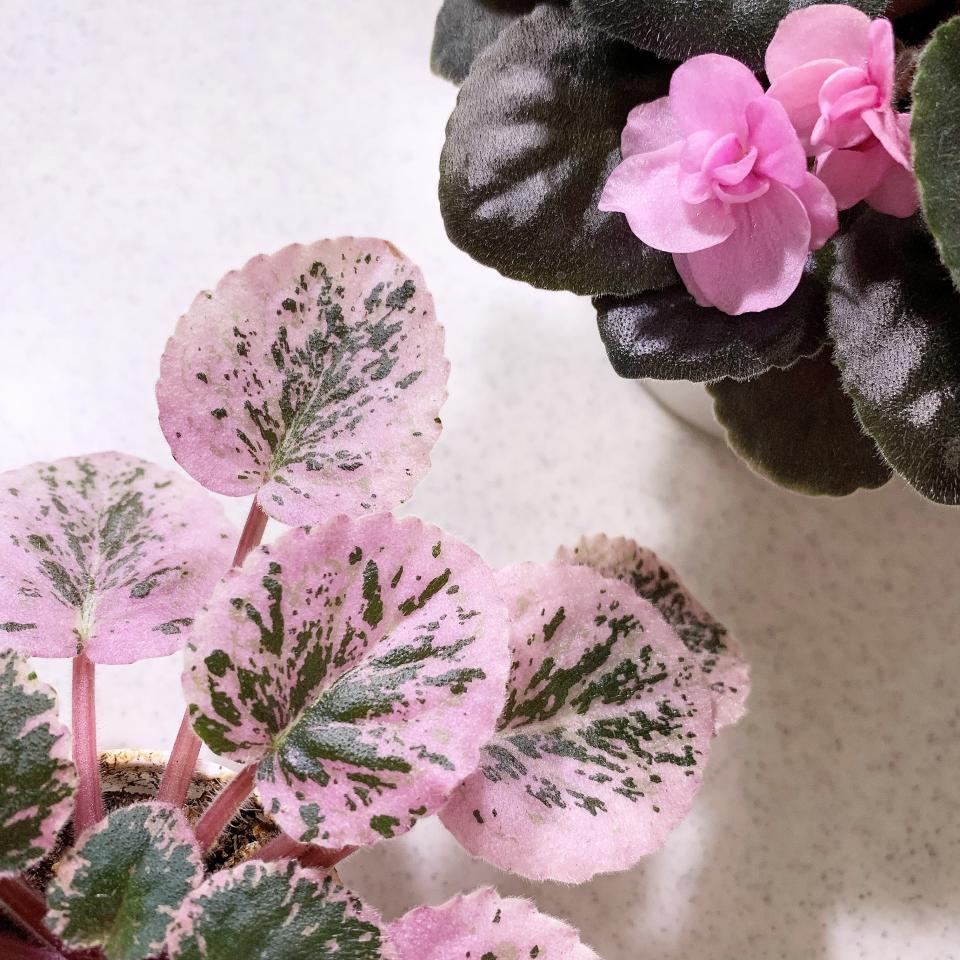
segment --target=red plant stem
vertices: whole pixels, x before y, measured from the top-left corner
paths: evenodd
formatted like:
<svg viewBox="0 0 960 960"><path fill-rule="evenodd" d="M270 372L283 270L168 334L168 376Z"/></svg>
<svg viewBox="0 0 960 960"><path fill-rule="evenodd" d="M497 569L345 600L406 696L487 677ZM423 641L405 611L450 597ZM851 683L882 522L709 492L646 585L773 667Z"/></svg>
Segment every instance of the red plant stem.
<svg viewBox="0 0 960 960"><path fill-rule="evenodd" d="M200 738L194 733L188 712L185 712L156 797L157 801L169 803L179 807L184 805L201 746ZM237 546L232 566L236 568L240 567L250 552L260 544L268 521L267 517L254 498Z"/></svg>
<svg viewBox="0 0 960 960"><path fill-rule="evenodd" d="M0 955L7 960L64 960L64 956L57 948L36 946L0 933Z"/></svg>
<svg viewBox="0 0 960 960"><path fill-rule="evenodd" d="M0 879L0 900L8 912L21 927L56 950L59 948L59 942L43 921L47 911L46 904L41 896L25 879L18 877ZM51 955L59 957L61 953L57 952Z"/></svg>
<svg viewBox="0 0 960 960"><path fill-rule="evenodd" d="M204 853L210 850L222 831L228 824L252 790L255 781L257 764L251 763L237 774L217 796L198 821L196 827L196 838Z"/></svg>
<svg viewBox="0 0 960 960"><path fill-rule="evenodd" d="M194 733L188 712L185 712L156 797L158 802L182 806L186 799L187 794L197 762L201 745L201 739Z"/></svg>
<svg viewBox="0 0 960 960"><path fill-rule="evenodd" d="M296 857L303 867L316 867L330 869L337 865L357 850L357 846L347 846L337 850L315 846L309 846L307 851Z"/></svg>
<svg viewBox="0 0 960 960"><path fill-rule="evenodd" d="M79 837L82 832L103 818L104 811L100 777L100 767L97 749L95 692L95 664L81 651L73 659L72 691L73 754L79 780L74 815L74 836Z"/></svg>
<svg viewBox="0 0 960 960"><path fill-rule="evenodd" d="M336 850L296 841L286 834L282 833L259 849L254 858L267 862L283 859L296 859L303 867L332 868L356 850L355 846L349 846Z"/></svg>

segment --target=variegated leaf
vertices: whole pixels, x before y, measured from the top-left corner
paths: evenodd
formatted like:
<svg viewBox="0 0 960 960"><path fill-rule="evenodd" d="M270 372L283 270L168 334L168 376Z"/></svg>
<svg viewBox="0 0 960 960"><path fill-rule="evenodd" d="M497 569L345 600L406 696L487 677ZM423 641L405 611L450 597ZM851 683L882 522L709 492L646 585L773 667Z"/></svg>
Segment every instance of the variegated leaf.
<svg viewBox="0 0 960 960"><path fill-rule="evenodd" d="M534 960L599 960L595 952L580 942L578 931L562 921L539 912L531 902L522 899L501 897L491 888L482 888L468 895L458 896L440 907L418 907L390 925L389 934L400 960Z"/></svg>
<svg viewBox="0 0 960 960"><path fill-rule="evenodd" d="M175 910L202 879L203 871L200 849L183 813L169 804L137 803L117 809L81 836L78 843L59 866L48 893L47 926L67 945L76 949L100 947L108 960L140 960L160 952Z"/></svg>
<svg viewBox="0 0 960 960"><path fill-rule="evenodd" d="M35 464L0 475L0 628L6 643L29 656L72 657L82 650L93 662L118 664L170 654L180 647L194 613L229 563L235 537L220 505L185 478L149 462L120 453L111 452Z"/></svg>
<svg viewBox="0 0 960 960"><path fill-rule="evenodd" d="M507 666L507 617L492 574L469 548L418 520L381 515L354 521L342 517L312 531L294 531L256 553L217 587L188 644L184 687L196 731L217 754L244 763L258 762L257 786L265 807L295 840L330 846L358 845L403 833L420 817L435 812L474 766L503 706Z"/></svg>
<svg viewBox="0 0 960 960"><path fill-rule="evenodd" d="M38 862L53 848L58 833L71 814L76 775L70 756L70 733L58 720L56 697L52 689L38 681L25 659L10 649L0 652L0 877L14 876Z"/></svg>
<svg viewBox="0 0 960 960"><path fill-rule="evenodd" d="M385 943L379 916L325 872L303 869L293 861L271 862L253 861L213 874L184 902L167 937L167 947L171 960L348 960L395 960L397 954Z"/></svg>
<svg viewBox="0 0 960 960"><path fill-rule="evenodd" d="M342 512L351 515L388 510L406 498L429 465L430 451L440 432L438 412L445 398L448 364L443 355L443 331L436 321L433 302L418 268L384 240L344 238L288 247L270 256L259 256L222 279L214 291L199 294L166 347L157 390L162 428L176 459L203 485L220 493L237 496L254 494L265 513L290 525L305 525Z"/></svg>
<svg viewBox="0 0 960 960"><path fill-rule="evenodd" d="M584 537L572 548L560 547L555 558L560 562L592 567L603 576L621 580L633 587L637 594L652 603L674 629L706 674L714 697L715 720L717 729L736 723L746 713L746 702L750 688L750 672L737 643L723 626L703 607L683 584L674 568L634 541L621 537L613 539L603 535Z"/></svg>
<svg viewBox="0 0 960 960"><path fill-rule="evenodd" d="M498 578L511 618L512 665L507 704L478 770L467 779L440 814L444 823L468 850L502 868L531 878L581 882L600 872L626 869L660 846L669 832L684 818L698 789L714 729L712 698L706 678L694 658L654 606L621 581L606 579L587 567L524 564L502 571Z"/></svg>

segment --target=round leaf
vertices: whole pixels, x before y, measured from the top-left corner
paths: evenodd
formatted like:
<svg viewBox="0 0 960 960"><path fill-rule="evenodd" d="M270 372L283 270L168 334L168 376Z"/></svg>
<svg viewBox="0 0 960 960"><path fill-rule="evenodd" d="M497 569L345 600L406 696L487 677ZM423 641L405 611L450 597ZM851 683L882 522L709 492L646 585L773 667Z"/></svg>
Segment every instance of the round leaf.
<svg viewBox="0 0 960 960"><path fill-rule="evenodd" d="M82 650L93 662L118 664L167 655L180 648L193 615L230 562L235 536L219 504L183 477L133 456L112 452L35 464L0 475L0 630L6 643L30 656L71 657Z"/></svg>
<svg viewBox="0 0 960 960"><path fill-rule="evenodd" d="M449 239L477 260L510 277L541 287L588 294L607 293L627 294L677 282L670 255L649 248L635 238L622 214L599 211L597 205L606 179L620 160L620 136L631 108L665 94L670 72L666 66L623 45L612 43L580 26L566 9L542 6L507 29L496 43L478 58L461 90L447 129L447 137L441 160L440 203Z"/></svg>
<svg viewBox="0 0 960 960"><path fill-rule="evenodd" d="M719 53L739 59L755 70L763 69L765 51L781 19L791 12L816 3L837 2L841 0L729 0L720 4L715 0L573 0L573 6L586 22L608 34L669 59L684 60L702 53ZM842 1L873 16L882 14L886 6L885 0L842 0Z"/></svg>
<svg viewBox="0 0 960 960"><path fill-rule="evenodd" d="M515 20L534 9L538 0L444 0L437 18L431 53L431 67L435 73L457 84L462 83L479 53L498 38L501 32Z"/></svg>
<svg viewBox="0 0 960 960"><path fill-rule="evenodd" d="M603 872L626 869L657 848L685 816L699 786L714 729L712 699L704 674L678 637L655 608L626 585L582 566L524 564L502 571L498 579L511 615L512 664L507 704L478 770L459 788L441 814L442 821L470 852L525 877L577 883Z"/></svg>
<svg viewBox="0 0 960 960"><path fill-rule="evenodd" d="M674 568L660 560L655 554L631 540L621 537L613 539L601 535L583 539L573 548L560 547L555 558L560 562L585 565L598 571L602 576L623 581L632 587L637 594L654 605L676 632L707 677L713 695L716 730L735 723L746 713L746 702L750 689L750 672L737 643L728 632L695 598L682 582Z"/></svg>
<svg viewBox="0 0 960 960"><path fill-rule="evenodd" d="M70 735L59 721L55 693L31 672L25 659L11 650L0 651L0 877L11 877L34 865L53 848L57 835L73 811L72 797L76 786L76 774L70 758Z"/></svg>
<svg viewBox="0 0 960 960"><path fill-rule="evenodd" d="M69 946L77 949L101 947L108 960L139 960L160 952L174 911L203 877L201 855L193 833L182 812L164 803L138 803L117 809L81 836L77 845L60 864L48 893L48 927Z"/></svg>
<svg viewBox="0 0 960 960"><path fill-rule="evenodd" d="M205 487L232 496L254 495L266 514L291 525L304 525L335 514L386 511L405 499L429 466L430 451L441 430L437 414L445 398L448 364L443 355L443 332L435 317L433 301L418 268L384 240L344 238L288 247L270 256L259 256L223 278L214 291L201 293L180 322L164 353L157 391L162 429L178 462Z"/></svg>
<svg viewBox="0 0 960 960"><path fill-rule="evenodd" d="M503 960L600 960L595 953L580 942L578 932L564 922L539 912L531 902L522 899L501 897L491 888L482 888L468 895L461 895L438 907L418 907L390 925L389 933L400 960L460 960L464 958Z"/></svg>
<svg viewBox="0 0 960 960"><path fill-rule="evenodd" d="M833 279L829 324L844 387L854 401L859 417L887 460L918 491L935 502L960 504L960 300L919 217L901 220L866 210L837 244L837 261Z"/></svg>
<svg viewBox="0 0 960 960"><path fill-rule="evenodd" d="M721 380L706 387L714 398L716 419L725 427L729 444L755 472L788 489L810 495L845 496L861 488L878 488L890 480L891 470L856 417L851 399L842 391L839 374L826 349L814 357L800 360L787 370L773 369L750 381Z"/></svg>
<svg viewBox="0 0 960 960"><path fill-rule="evenodd" d="M925 218L936 239L943 261L951 271L954 283L960 288L960 146L960 17L955 17L937 29L921 56L914 84L911 133L914 165L919 184L921 201Z"/></svg>
<svg viewBox="0 0 960 960"><path fill-rule="evenodd" d="M474 766L504 704L507 617L492 574L471 549L421 521L382 515L357 521L340 518L311 532L295 531L252 555L241 570L221 582L200 618L188 649L184 685L195 729L217 754L244 763L258 761L258 790L266 808L293 839L330 846L359 845L405 832L422 816L435 812Z"/></svg>
<svg viewBox="0 0 960 960"><path fill-rule="evenodd" d="M346 889L336 884L330 874L298 867L295 862L273 862L252 861L214 874L189 896L175 916L176 921L166 940L171 960L322 960L335 957L339 960L395 960L396 954L384 941L379 917Z"/></svg>
<svg viewBox="0 0 960 960"><path fill-rule="evenodd" d="M607 296L595 299L600 334L615 371L622 377L685 380L700 382L730 377L740 380L756 376L772 367L787 367L801 357L816 353L825 342L825 296L822 284L808 271L797 290L782 307L733 317L715 308L699 307L683 286L637 294L627 299Z"/></svg>

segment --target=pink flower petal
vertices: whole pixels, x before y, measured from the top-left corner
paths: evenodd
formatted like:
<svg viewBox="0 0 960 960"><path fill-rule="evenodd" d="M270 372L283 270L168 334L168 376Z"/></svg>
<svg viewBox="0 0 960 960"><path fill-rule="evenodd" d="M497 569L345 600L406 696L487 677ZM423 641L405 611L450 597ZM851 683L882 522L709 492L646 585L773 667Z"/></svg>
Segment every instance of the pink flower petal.
<svg viewBox="0 0 960 960"><path fill-rule="evenodd" d="M871 80L879 88L882 104L889 104L891 100L895 76L895 42L893 28L891 22L885 18L879 18L870 23L870 50L868 70Z"/></svg>
<svg viewBox="0 0 960 960"><path fill-rule="evenodd" d="M810 61L828 59L841 60L852 66L865 66L870 55L870 17L850 6L835 4L821 4L795 11L782 20L767 50L765 63L767 76L772 83L788 72Z"/></svg>
<svg viewBox="0 0 960 960"><path fill-rule="evenodd" d="M919 200L915 175L898 164L891 164L886 174L881 180L879 185L865 197L866 202L872 207L882 213L901 218L912 216L918 208Z"/></svg>
<svg viewBox="0 0 960 960"><path fill-rule="evenodd" d="M712 307L713 303L699 286L689 264L689 254L673 254L674 265L684 285L699 306L704 307Z"/></svg>
<svg viewBox="0 0 960 960"><path fill-rule="evenodd" d="M670 101L679 127L687 135L706 129L715 130L720 134L732 132L742 136L746 134L745 111L747 104L764 93L759 81L745 65L729 57L716 54L705 54L691 59L676 69L670 82Z"/></svg>
<svg viewBox="0 0 960 960"><path fill-rule="evenodd" d="M727 187L715 182L713 189L718 199L731 204L745 204L761 197L768 192L772 181L766 178L759 178L751 173L739 183Z"/></svg>
<svg viewBox="0 0 960 960"><path fill-rule="evenodd" d="M836 201L827 186L813 174L808 173L799 187L794 188L794 192L803 204L811 223L811 231L810 250L820 249L838 230L838 214Z"/></svg>
<svg viewBox="0 0 960 960"><path fill-rule="evenodd" d="M752 202L731 209L738 225L727 241L707 250L692 252L688 255L685 267L694 278L697 288L711 304L731 315L760 311L781 305L794 292L800 280L810 247L811 223L802 202L792 190L772 180L767 194Z"/></svg>
<svg viewBox="0 0 960 960"><path fill-rule="evenodd" d="M869 110L863 113L863 120L879 141L893 160L907 170L911 170L912 166L909 157L909 134L904 135L903 128L899 119L899 115L892 110Z"/></svg>
<svg viewBox="0 0 960 960"><path fill-rule="evenodd" d="M862 200L878 186L894 162L881 144L877 143L867 149L831 150L823 154L818 161L816 173L834 196L839 210L849 209Z"/></svg>
<svg viewBox="0 0 960 960"><path fill-rule="evenodd" d="M820 118L819 94L822 86L831 75L846 66L845 62L834 59L822 59L805 63L787 72L772 83L767 95L782 103L793 126L807 152L812 152L810 138L815 125Z"/></svg>
<svg viewBox="0 0 960 960"><path fill-rule="evenodd" d="M733 219L719 201L709 200L696 205L687 203L680 193L678 159L682 145L678 143L661 150L629 157L616 167L606 184L598 206L600 210L624 212L634 234L649 246L669 252L687 252L703 249L722 242L733 230Z"/></svg>
<svg viewBox="0 0 960 960"><path fill-rule="evenodd" d="M757 151L756 173L771 178L793 188L802 183L807 170L806 155L785 108L778 100L765 96L752 101L747 107L746 114L749 131L749 142Z"/></svg>
<svg viewBox="0 0 960 960"><path fill-rule="evenodd" d="M600 960L593 951L581 943L577 931L562 921L539 912L531 902L517 898L502 898L490 887L457 897L438 907L425 906L416 908L391 924L388 931L388 938L397 951L398 960L485 960L503 960L537 958L544 960Z"/></svg>
<svg viewBox="0 0 960 960"><path fill-rule="evenodd" d="M668 95L650 102L639 104L630 111L621 138L621 153L624 158L636 154L649 152L663 148L683 138L674 118Z"/></svg>

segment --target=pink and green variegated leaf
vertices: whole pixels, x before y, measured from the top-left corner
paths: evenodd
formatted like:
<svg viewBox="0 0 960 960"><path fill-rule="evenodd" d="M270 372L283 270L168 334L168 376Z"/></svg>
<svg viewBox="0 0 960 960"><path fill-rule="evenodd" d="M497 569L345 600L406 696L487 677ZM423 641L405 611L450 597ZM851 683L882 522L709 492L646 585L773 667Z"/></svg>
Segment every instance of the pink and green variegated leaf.
<svg viewBox="0 0 960 960"><path fill-rule="evenodd" d="M38 862L53 848L58 833L71 814L77 776L70 758L70 732L59 722L55 695L52 689L39 681L30 670L26 659L11 650L0 651L0 878L14 876Z"/></svg>
<svg viewBox="0 0 960 960"><path fill-rule="evenodd" d="M385 514L357 520L341 517L321 527L290 532L272 546L261 548L218 586L188 642L184 687L195 730L217 754L242 763L257 762L257 788L265 807L293 839L328 846L360 845L403 833L444 803L456 785L474 769L503 707L508 669L506 612L492 573L472 550L434 527Z"/></svg>
<svg viewBox="0 0 960 960"><path fill-rule="evenodd" d="M212 875L184 901L167 936L166 946L171 960L353 960L397 960L394 950L386 943L380 917L325 872L301 868L293 861L251 861Z"/></svg>
<svg viewBox="0 0 960 960"><path fill-rule="evenodd" d="M399 960L522 960L599 960L597 954L581 942L577 931L562 921L540 912L528 901L518 898L502 898L491 888L481 888L470 894L458 896L441 906L416 908L391 924L388 931Z"/></svg>
<svg viewBox="0 0 960 960"><path fill-rule="evenodd" d="M157 389L161 425L176 459L203 485L220 493L237 496L254 494L265 513L290 525L306 525L339 513L354 515L388 510L406 498L429 466L430 452L440 432L438 412L445 399L449 365L443 354L443 332L436 320L432 298L418 268L389 243L379 239L345 238L287 247L270 256L256 256L243 269L226 274L214 291L201 293L180 321L165 350Z"/></svg>
<svg viewBox="0 0 960 960"><path fill-rule="evenodd" d="M699 786L714 730L712 698L706 678L693 657L655 607L622 582L605 578L585 566L523 564L501 571L497 578L511 617L511 669L506 706L479 767L454 794L440 817L466 849L504 869L535 879L583 882L598 873L626 869L660 846L669 832L685 817Z"/></svg>
<svg viewBox="0 0 960 960"><path fill-rule="evenodd" d="M203 878L202 858L195 836L183 813L171 805L156 803L138 803L117 809L85 833L61 863L47 893L49 911L46 925L68 946L77 949L100 948L108 960L139 960L161 952L174 912Z"/></svg>
<svg viewBox="0 0 960 960"><path fill-rule="evenodd" d="M234 536L220 504L184 477L136 457L110 452L35 464L0 475L0 633L8 645L30 656L71 657L82 651L93 662L119 664L170 654L180 647L195 612L229 564Z"/></svg>
<svg viewBox="0 0 960 960"><path fill-rule="evenodd" d="M605 576L625 581L643 598L653 603L679 636L707 676L714 696L715 721L717 730L737 722L744 716L750 688L750 671L737 643L724 626L705 609L685 586L674 569L631 539L600 536L584 537L572 548L560 547L555 558L560 562L589 566Z"/></svg>

